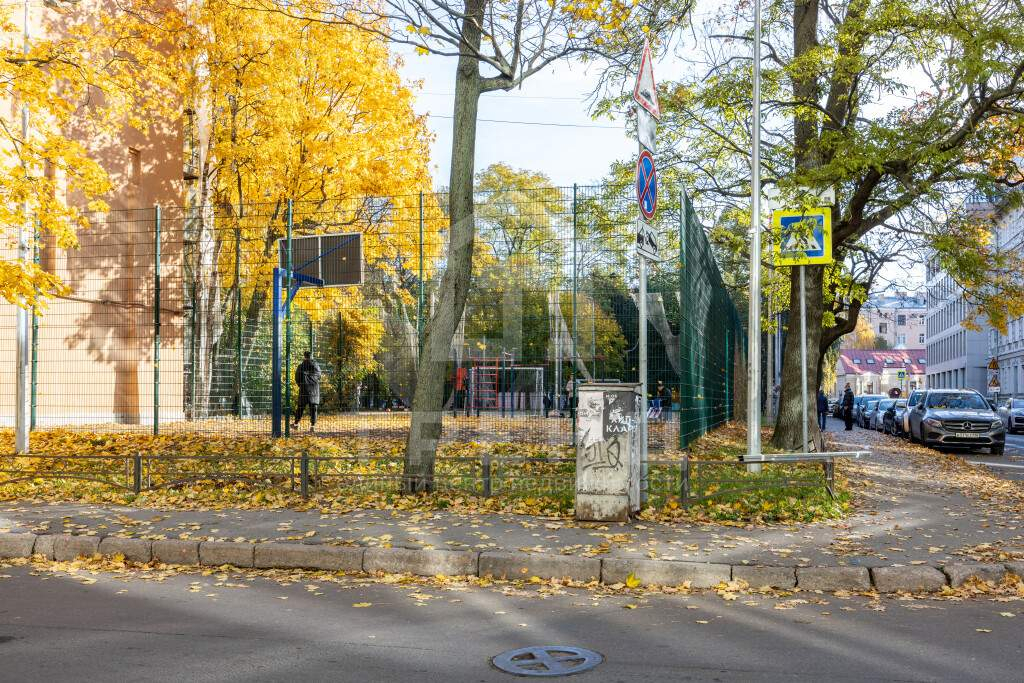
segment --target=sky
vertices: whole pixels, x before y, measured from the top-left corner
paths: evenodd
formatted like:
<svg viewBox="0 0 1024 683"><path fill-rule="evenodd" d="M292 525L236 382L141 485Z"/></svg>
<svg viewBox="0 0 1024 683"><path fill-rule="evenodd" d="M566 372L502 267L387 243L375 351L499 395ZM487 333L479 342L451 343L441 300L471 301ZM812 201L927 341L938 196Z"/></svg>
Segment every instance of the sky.
<svg viewBox="0 0 1024 683"><path fill-rule="evenodd" d="M478 118L476 164L477 172L492 164L499 163L546 174L556 186L596 184L607 175L613 162L636 158L637 142L628 136L624 120L594 119L590 116L587 98L598 83L597 67L588 68L578 63L557 63L544 71L526 80L521 88L508 93L501 92L487 93L481 99ZM447 186L449 178L455 59L433 55L417 55L410 49L397 48L403 62L401 74L408 83L420 82L416 88L415 111L428 116L428 126L434 137L431 147L431 169L436 187ZM891 264L885 268L879 287L915 291L923 287L924 271L922 264L908 260L904 263ZM664 73L666 78L680 65L670 57L653 62L656 81Z"/></svg>
<svg viewBox="0 0 1024 683"><path fill-rule="evenodd" d="M636 142L627 136L624 122L606 119L592 120L585 99L597 82L596 70L588 71L580 64L559 64L528 79L521 88L508 93L498 92L486 94L481 98L478 123L476 165L478 171L498 161L517 168L543 172L557 185L590 184L602 180L614 161L627 159L636 154ZM432 169L437 187L447 185L449 175L455 59L432 55L424 56L403 52L402 76L408 81L423 81L416 95L416 113L429 115L429 127L435 138L432 144ZM558 125L527 125L508 121L551 124Z"/></svg>

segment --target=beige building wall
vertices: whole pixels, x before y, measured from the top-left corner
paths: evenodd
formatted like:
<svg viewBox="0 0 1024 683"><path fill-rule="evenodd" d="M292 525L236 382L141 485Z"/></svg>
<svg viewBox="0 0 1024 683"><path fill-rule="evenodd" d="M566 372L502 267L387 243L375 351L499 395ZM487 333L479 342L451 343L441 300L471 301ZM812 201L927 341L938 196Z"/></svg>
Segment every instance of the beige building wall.
<svg viewBox="0 0 1024 683"><path fill-rule="evenodd" d="M154 314L156 286L154 205L166 206L161 237L161 354L159 403L161 420L183 418L183 333L182 222L177 208L183 203L182 158L183 145L179 121L161 121L145 135L126 127L116 135L96 138L69 129L67 136L84 144L109 174L114 189L106 198L111 210L102 215L91 215L90 228L79 231L79 247L61 250L46 236L40 241L39 259L44 268L58 275L71 289L66 296L52 300L37 319L36 348L36 424L40 426L96 423L151 424L154 412ZM15 307L3 301L0 312L0 424L13 425L14 409ZM32 5L33 35L60 30L60 15L46 5ZM66 195L60 198L72 205L82 205L83 198ZM15 107L3 107L8 125L21 125L8 116Z"/></svg>

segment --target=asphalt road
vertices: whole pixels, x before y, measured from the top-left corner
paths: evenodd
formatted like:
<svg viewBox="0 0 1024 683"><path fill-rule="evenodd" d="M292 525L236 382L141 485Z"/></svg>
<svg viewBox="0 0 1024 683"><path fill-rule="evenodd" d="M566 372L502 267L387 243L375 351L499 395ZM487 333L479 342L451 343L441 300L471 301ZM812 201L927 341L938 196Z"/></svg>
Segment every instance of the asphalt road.
<svg viewBox="0 0 1024 683"><path fill-rule="evenodd" d="M577 645L603 653L605 662L574 681L997 681L1018 680L1024 649L1020 636L1024 602L885 600L797 593L788 599L741 595L731 602L715 595L600 595L576 589L549 596L534 588L401 585L361 582L335 584L298 577L289 585L262 577L189 574L161 577L149 571L148 580L108 573L69 575L0 566L0 679L15 681L515 681L490 667L490 657L508 649L544 644Z"/></svg>

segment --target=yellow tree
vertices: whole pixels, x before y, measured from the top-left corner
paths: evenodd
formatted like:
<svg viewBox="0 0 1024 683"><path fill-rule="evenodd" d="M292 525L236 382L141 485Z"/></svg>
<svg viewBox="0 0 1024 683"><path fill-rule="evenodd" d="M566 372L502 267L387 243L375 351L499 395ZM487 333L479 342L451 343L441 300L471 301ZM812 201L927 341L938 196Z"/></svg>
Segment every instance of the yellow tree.
<svg viewBox="0 0 1024 683"><path fill-rule="evenodd" d="M413 93L402 82L385 40L369 32L291 19L279 14L248 11L218 0L191 5L183 15L161 15L156 7L147 7L140 15L159 21L166 36L178 46L167 70L184 75L180 89L192 115L199 147L188 222L189 242L197 246L188 266L197 285L195 297L197 352L193 367L199 378L194 404L203 411L214 374L213 366L228 317L241 316L246 330L256 329L269 311L272 270L278 262L276 241L285 235L287 201L294 200L295 235L356 230L364 233L364 253L373 287L306 291L295 300L315 321L339 310L349 325L364 332L345 339L358 347L349 352L369 367L395 303L408 304L400 276L419 257L418 194L430 189L428 135L424 120L412 111ZM440 210L427 200L424 251L429 265L439 250ZM256 335L248 334L243 354L248 358Z"/></svg>

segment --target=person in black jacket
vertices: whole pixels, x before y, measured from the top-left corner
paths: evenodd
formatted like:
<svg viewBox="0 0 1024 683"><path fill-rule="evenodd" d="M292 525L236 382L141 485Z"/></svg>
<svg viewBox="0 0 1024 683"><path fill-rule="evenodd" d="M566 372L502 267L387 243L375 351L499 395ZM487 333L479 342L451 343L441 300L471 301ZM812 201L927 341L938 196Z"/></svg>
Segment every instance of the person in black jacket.
<svg viewBox="0 0 1024 683"><path fill-rule="evenodd" d="M843 414L846 431L852 431L853 419L854 395L851 387L848 382L845 386L842 400Z"/></svg>
<svg viewBox="0 0 1024 683"><path fill-rule="evenodd" d="M828 404L828 399L825 392L820 388L817 397L817 405L818 423L820 431L825 431L827 426Z"/></svg>
<svg viewBox="0 0 1024 683"><path fill-rule="evenodd" d="M295 380L299 390L297 409L294 417L293 428L298 429L304 407L309 406L310 424L310 433L315 430L318 406L320 402L321 371L317 363L311 359L311 354L307 350L304 354L304 360L295 370Z"/></svg>

